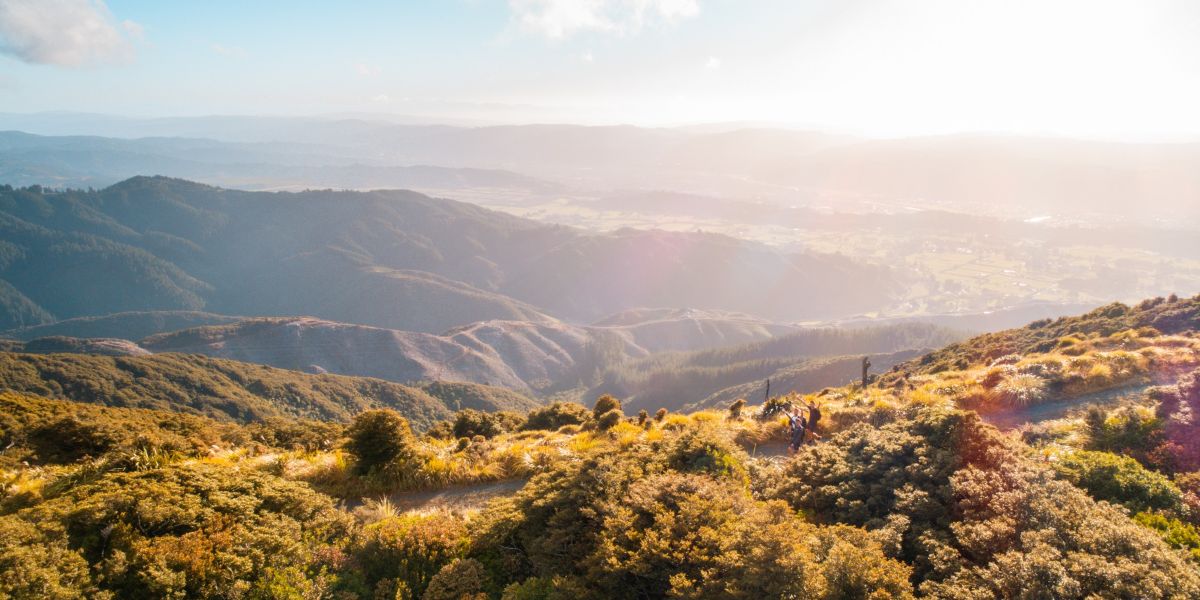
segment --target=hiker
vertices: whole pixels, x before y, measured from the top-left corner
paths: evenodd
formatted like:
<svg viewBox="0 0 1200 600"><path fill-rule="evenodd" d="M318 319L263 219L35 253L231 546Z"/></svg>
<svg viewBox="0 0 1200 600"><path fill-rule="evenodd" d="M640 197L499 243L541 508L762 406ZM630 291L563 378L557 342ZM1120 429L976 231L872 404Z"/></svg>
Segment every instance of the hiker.
<svg viewBox="0 0 1200 600"><path fill-rule="evenodd" d="M822 438L816 431L816 427L821 417L821 412L819 406L815 403L810 402L805 404L808 410L808 416L806 424L806 430L811 433L814 440L818 440Z"/></svg>
<svg viewBox="0 0 1200 600"><path fill-rule="evenodd" d="M806 433L807 423L805 418L801 413L800 409L796 408L791 411L786 413L789 421L791 440L788 449L789 455L796 453L804 442Z"/></svg>

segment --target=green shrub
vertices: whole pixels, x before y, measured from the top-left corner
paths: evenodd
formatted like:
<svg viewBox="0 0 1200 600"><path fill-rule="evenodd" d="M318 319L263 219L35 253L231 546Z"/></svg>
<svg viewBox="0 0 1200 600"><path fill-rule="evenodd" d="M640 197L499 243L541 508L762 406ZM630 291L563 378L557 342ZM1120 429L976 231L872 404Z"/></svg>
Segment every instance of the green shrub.
<svg viewBox="0 0 1200 600"><path fill-rule="evenodd" d="M689 430L680 436L667 451L667 466L680 472L705 474L739 483L745 485L747 474L744 451L711 432L704 429Z"/></svg>
<svg viewBox="0 0 1200 600"><path fill-rule="evenodd" d="M589 419L590 414L586 407L574 402L555 402L550 405L530 412L522 429L529 430L541 430L554 431L566 425L580 425Z"/></svg>
<svg viewBox="0 0 1200 600"><path fill-rule="evenodd" d="M487 595L484 590L487 586L487 574L482 564L472 559L456 559L440 570L429 583L421 600L487 600Z"/></svg>
<svg viewBox="0 0 1200 600"><path fill-rule="evenodd" d="M524 424L525 419L517 413L502 411L494 413L488 413L473 409L465 409L456 413L452 428L453 437L469 437L482 436L489 439L503 433L508 433L516 430Z"/></svg>
<svg viewBox="0 0 1200 600"><path fill-rule="evenodd" d="M392 463L413 456L413 437L407 421L395 411L388 409L365 411L357 416L347 430L346 450L355 458L355 471L360 474L365 474L375 471Z"/></svg>
<svg viewBox="0 0 1200 600"><path fill-rule="evenodd" d="M604 431L611 429L623 421L624 417L623 413L618 409L614 409L602 414L597 421L597 426L599 430Z"/></svg>
<svg viewBox="0 0 1200 600"><path fill-rule="evenodd" d="M742 412L746 404L745 398L738 398L729 406L729 418L732 420L741 420L742 416Z"/></svg>
<svg viewBox="0 0 1200 600"><path fill-rule="evenodd" d="M1106 452L1092 451L1077 451L1063 457L1053 465L1060 476L1085 491L1094 498L1122 505L1134 513L1152 510L1180 511L1183 507L1181 491L1166 477L1145 468L1134 459Z"/></svg>
<svg viewBox="0 0 1200 600"><path fill-rule="evenodd" d="M446 513L437 513L427 516L409 515L387 518L363 528L350 550L368 587L374 590L377 597L390 594L395 597L395 590L405 589L413 598L420 598L435 575L446 565L463 555L467 546L466 529L461 520Z"/></svg>
<svg viewBox="0 0 1200 600"><path fill-rule="evenodd" d="M1200 562L1200 533L1194 525L1156 513L1146 512L1141 512L1133 516L1134 520L1144 526L1159 532L1165 542L1173 547L1188 551L1194 561Z"/></svg>
<svg viewBox="0 0 1200 600"><path fill-rule="evenodd" d="M614 410L621 411L621 402L609 394L604 394L598 398L593 408L592 413L593 418L598 419L603 415Z"/></svg>

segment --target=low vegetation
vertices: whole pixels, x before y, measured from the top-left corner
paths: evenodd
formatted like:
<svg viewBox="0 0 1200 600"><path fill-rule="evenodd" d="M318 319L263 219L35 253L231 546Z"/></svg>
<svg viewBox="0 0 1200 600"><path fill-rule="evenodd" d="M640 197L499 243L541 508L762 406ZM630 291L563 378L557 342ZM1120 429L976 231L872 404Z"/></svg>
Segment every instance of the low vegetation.
<svg viewBox="0 0 1200 600"><path fill-rule="evenodd" d="M402 413L375 406L357 413L345 428L279 417L245 425L193 415L92 405L14 394L0 396L6 410L0 514L0 598L494 598L499 600L621 598L1200 598L1200 481L1188 442L1196 406L1195 340L1190 331L1079 334L1078 354L1055 347L934 373L914 373L864 388L856 384L807 395L783 395L764 405L736 401L715 411L624 414L619 397L601 397L590 406L559 402L524 415L461 410L417 433ZM1005 434L985 422L992 411L1032 410L1088 389L1168 377L1171 384L1144 390L1133 403L1095 406ZM515 493L455 511L424 510L410 502L422 491L446 493L496 481L524 482ZM820 404L819 438L786 457L787 423L781 412L802 403ZM1096 364L1110 368L1103 385L1088 383ZM981 401L963 390L1001 390ZM1016 375L1042 378L1034 393ZM50 427L60 448L35 433Z"/></svg>

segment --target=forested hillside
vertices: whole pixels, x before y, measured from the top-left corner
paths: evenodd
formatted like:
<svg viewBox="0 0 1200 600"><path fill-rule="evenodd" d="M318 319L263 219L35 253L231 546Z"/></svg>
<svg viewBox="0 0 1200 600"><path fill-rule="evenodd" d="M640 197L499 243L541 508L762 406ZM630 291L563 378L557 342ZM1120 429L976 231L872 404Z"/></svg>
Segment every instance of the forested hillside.
<svg viewBox="0 0 1200 600"><path fill-rule="evenodd" d="M540 320L544 311L559 317L586 320L641 306L694 307L738 311L776 320L818 318L880 308L898 288L891 272L833 255L782 253L767 246L712 234L624 230L601 235L526 220L471 205L404 191L261 193L226 190L168 178L137 177L101 190L54 192L39 188L0 188L0 276L4 282L0 327L17 328L65 319L126 311L187 310L253 316L300 315L406 330L438 332L457 325L489 319ZM745 293L768 284L771 293Z"/></svg>

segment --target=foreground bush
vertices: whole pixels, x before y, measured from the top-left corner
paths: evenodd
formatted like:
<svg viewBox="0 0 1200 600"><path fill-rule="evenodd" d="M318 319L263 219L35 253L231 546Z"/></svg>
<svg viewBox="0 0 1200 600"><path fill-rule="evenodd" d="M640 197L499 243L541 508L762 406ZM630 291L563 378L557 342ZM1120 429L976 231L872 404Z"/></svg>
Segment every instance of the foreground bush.
<svg viewBox="0 0 1200 600"><path fill-rule="evenodd" d="M331 500L303 486L257 472L194 464L136 473L116 473L0 519L0 597L31 598L179 597L194 598L267 597L314 597L329 589L334 580L327 574L328 561L337 557L339 541L347 538L352 524L344 514L334 509Z"/></svg>
<svg viewBox="0 0 1200 600"><path fill-rule="evenodd" d="M355 471L360 474L370 473L401 459L411 456L413 452L413 437L407 421L396 412L388 409L381 409L364 412L357 416L347 430L346 450L355 458Z"/></svg>
<svg viewBox="0 0 1200 600"><path fill-rule="evenodd" d="M1086 492L1094 498L1125 506L1133 513L1157 510L1164 510L1176 513L1184 510L1182 492L1166 477L1147 469L1132 458L1115 455L1107 452L1077 451L1062 457L1054 465L1055 472Z"/></svg>
<svg viewBox="0 0 1200 600"><path fill-rule="evenodd" d="M782 502L767 503L754 500L741 477L730 478L724 456L733 456L726 443L699 434L678 443L673 451L655 444L633 447L621 453L601 453L575 463L565 463L531 481L517 496L494 505L480 517L481 531L469 554L488 570L489 591L511 597L559 598L568 589L572 598L783 598L903 598L911 595L908 567L886 557L879 542L861 530L849 527L825 528L808 524Z"/></svg>
<svg viewBox="0 0 1200 600"><path fill-rule="evenodd" d="M914 578L923 593L946 598L1077 598L1102 597L1172 598L1200 596L1200 573L1154 534L1130 521L1122 510L1094 500L1067 482L1054 480L1045 470L1028 462L1012 442L981 422L975 413L924 408L916 416L877 428L860 424L825 443L807 448L799 458L789 463L783 475L767 485L765 496L782 499L819 522L850 524L897 537L898 555L914 567Z"/></svg>

